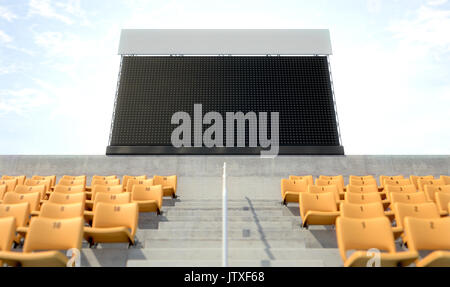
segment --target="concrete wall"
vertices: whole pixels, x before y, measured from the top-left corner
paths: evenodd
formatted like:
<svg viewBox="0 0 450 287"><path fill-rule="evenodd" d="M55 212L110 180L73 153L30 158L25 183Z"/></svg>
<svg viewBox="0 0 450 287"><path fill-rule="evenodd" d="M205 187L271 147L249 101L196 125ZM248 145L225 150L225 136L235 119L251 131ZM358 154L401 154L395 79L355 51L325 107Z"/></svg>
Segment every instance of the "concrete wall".
<svg viewBox="0 0 450 287"><path fill-rule="evenodd" d="M179 195L188 199L198 198L213 199L221 199L222 169L223 163L227 161L228 185L230 198L239 200L248 197L252 199L280 199L280 179L291 174L334 175L341 174L345 176L354 175L391 175L402 174L406 176L413 174L438 176L442 174L450 175L450 156L281 156L274 159L262 159L258 157L238 156L0 156L0 174L16 175L23 174L30 176L55 174L59 177L65 174L72 175L85 174L89 177L95 174L100 175L107 175L114 174L121 176L125 174L134 175L147 174L148 176L177 174L179 178Z"/></svg>

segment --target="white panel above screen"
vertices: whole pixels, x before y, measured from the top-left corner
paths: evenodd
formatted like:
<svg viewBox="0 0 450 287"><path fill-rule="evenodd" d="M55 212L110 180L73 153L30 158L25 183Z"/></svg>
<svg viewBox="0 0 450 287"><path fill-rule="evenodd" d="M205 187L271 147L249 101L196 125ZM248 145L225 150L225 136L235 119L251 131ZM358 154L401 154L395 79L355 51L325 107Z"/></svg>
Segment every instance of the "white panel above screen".
<svg viewBox="0 0 450 287"><path fill-rule="evenodd" d="M322 29L212 29L124 29L121 33L119 48L119 55L166 55L171 54L194 55L268 55L331 55L332 51L329 30Z"/></svg>

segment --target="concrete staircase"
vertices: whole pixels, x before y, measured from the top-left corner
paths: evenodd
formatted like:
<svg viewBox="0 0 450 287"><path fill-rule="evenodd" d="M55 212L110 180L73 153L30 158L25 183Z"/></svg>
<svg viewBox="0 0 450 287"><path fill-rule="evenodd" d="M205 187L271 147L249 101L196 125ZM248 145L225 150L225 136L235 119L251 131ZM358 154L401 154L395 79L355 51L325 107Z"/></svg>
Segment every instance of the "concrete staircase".
<svg viewBox="0 0 450 287"><path fill-rule="evenodd" d="M164 200L162 215L140 213L138 233L137 234L138 244L128 249L127 244L99 244L96 249L82 248L82 266L168 266L208 266L221 266L222 246L222 201L217 199L185 199L181 198L175 200L169 199ZM312 227L308 230L301 229L298 205L282 206L278 200L253 200L245 197L241 199L231 199L228 204L229 260L229 266L341 266L342 262L336 247L335 231L330 227Z"/></svg>

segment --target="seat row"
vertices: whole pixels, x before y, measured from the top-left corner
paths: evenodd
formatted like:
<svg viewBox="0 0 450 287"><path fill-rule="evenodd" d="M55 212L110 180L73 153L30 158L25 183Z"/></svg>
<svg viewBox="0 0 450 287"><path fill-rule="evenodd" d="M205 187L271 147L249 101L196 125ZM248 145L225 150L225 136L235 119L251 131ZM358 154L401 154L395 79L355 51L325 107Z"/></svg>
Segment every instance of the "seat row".
<svg viewBox="0 0 450 287"><path fill-rule="evenodd" d="M98 243L119 242L128 242L130 246L134 244L139 212L156 212L160 215L163 196L175 197L177 182L176 176L161 177L155 176L149 179L145 176L124 176L122 182L115 176L93 176L90 187L86 186L86 176L63 176L57 184L55 176L31 179L3 176L3 192L0 204L0 219L6 224L0 223L0 228L6 228L0 231L0 262L13 266L66 266L68 258L54 250L81 249L81 240L76 239L79 233L92 247ZM11 246L23 244L23 252L11 251ZM72 232L61 231L60 225L69 226ZM49 253L31 253L35 250L53 250ZM40 248L33 249L40 236ZM55 228L40 228L35 226L49 225ZM78 223L81 219L81 232ZM40 230L50 233L44 235Z"/></svg>
<svg viewBox="0 0 450 287"><path fill-rule="evenodd" d="M310 225L336 225L336 229L338 245L345 266L365 266L371 257L367 253L372 247L389 252L381 254L381 265L386 266L406 266L414 262L419 266L450 266L450 253L442 251L450 248L450 234L440 229L441 237L447 238L447 244L442 244L442 238L437 239L432 236L434 231L424 230L422 235L415 230L425 223L419 220L428 220L428 224L444 228L449 220L448 216L450 207L450 186L447 181L448 177L442 176L438 179L431 178L417 177L417 188L411 177L407 179L398 177L386 177L382 179L383 184L381 188L374 184L374 178L370 176L364 177L354 180L350 179L344 191L338 187L342 179L323 179L319 178L312 184L312 176L302 177L291 176L290 179L282 179L281 183L283 203L290 202L298 202L303 227ZM424 248L422 243L424 239L434 252L421 260L417 252ZM400 253L395 252L395 239L399 239L409 247L409 251ZM357 250L351 257L346 256L348 250ZM328 185L322 182L328 180Z"/></svg>

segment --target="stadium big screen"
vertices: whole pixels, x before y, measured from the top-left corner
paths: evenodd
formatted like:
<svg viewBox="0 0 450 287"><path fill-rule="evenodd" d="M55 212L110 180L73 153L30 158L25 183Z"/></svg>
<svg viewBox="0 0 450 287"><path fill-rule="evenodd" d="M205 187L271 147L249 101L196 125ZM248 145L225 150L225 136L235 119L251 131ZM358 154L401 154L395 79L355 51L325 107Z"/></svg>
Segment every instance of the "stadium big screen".
<svg viewBox="0 0 450 287"><path fill-rule="evenodd" d="M173 147L171 140L172 133L177 126L171 123L172 116L178 112L188 113L192 120L191 142L194 143L194 121L198 121L194 114L194 105L201 105L202 116L209 112L216 112L222 115L224 126L227 113L268 113L267 134L271 137L271 112L279 112L279 154L344 154L341 144L328 59L328 55L306 55L260 54L259 50L253 54L247 44L247 55L190 55L175 54L171 51L164 55L150 55L137 51L138 54L122 54L122 58L110 137L106 154L259 154L263 147L250 145L249 136L252 132L246 124L244 147L228 146L225 140L227 136L225 125L223 129L223 147L207 147L203 146ZM229 37L236 37L234 30L227 30ZM169 38L171 30L157 30L161 34L168 33ZM234 144L238 142L238 133L234 131ZM219 46L221 41L226 41L226 35L218 42L211 45ZM203 132L211 125L203 124L202 128ZM198 47L184 47L185 50L196 49ZM146 46L145 40L136 42ZM159 40L153 37L151 43ZM236 52L232 48L224 48ZM186 45L183 41L180 46Z"/></svg>

